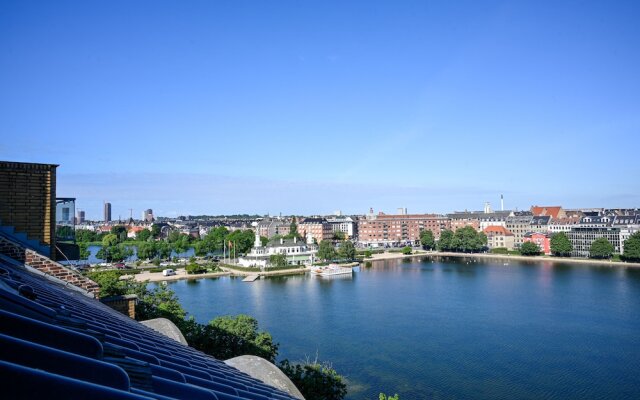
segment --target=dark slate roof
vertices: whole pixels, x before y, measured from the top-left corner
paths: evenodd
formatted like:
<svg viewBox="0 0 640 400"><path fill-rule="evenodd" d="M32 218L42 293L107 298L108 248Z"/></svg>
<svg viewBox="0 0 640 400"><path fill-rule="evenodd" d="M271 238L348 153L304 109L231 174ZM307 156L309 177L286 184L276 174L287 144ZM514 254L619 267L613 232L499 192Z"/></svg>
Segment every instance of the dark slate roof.
<svg viewBox="0 0 640 400"><path fill-rule="evenodd" d="M640 224L640 215L620 215L615 217L613 224L617 226L620 225L629 225Z"/></svg>
<svg viewBox="0 0 640 400"><path fill-rule="evenodd" d="M551 219L551 216L533 216L531 221L530 224L531 225L548 225Z"/></svg>
<svg viewBox="0 0 640 400"><path fill-rule="evenodd" d="M286 400L295 398L263 383L216 359L164 336L95 300L56 283L4 257L0 257L0 375L6 384L3 388L3 398L126 399L205 399L234 400L241 399L264 400L271 399Z"/></svg>
<svg viewBox="0 0 640 400"><path fill-rule="evenodd" d="M585 215L585 216L581 218L580 223L581 224L589 225L598 224L610 226L613 222L615 218L616 217L608 216L597 215L595 216Z"/></svg>

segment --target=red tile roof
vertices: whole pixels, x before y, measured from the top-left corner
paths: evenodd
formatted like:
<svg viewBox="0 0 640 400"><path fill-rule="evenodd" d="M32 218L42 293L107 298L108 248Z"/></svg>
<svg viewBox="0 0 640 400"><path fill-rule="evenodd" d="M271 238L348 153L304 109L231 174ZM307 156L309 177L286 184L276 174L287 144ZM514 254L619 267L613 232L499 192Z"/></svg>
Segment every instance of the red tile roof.
<svg viewBox="0 0 640 400"><path fill-rule="evenodd" d="M509 231L509 230L502 226L497 225L493 225L485 228L483 231L486 234L495 234L507 236L513 236L513 233Z"/></svg>
<svg viewBox="0 0 640 400"><path fill-rule="evenodd" d="M556 218L558 218L558 216L563 207L559 206L532 206L531 211L534 216L550 216L555 219Z"/></svg>

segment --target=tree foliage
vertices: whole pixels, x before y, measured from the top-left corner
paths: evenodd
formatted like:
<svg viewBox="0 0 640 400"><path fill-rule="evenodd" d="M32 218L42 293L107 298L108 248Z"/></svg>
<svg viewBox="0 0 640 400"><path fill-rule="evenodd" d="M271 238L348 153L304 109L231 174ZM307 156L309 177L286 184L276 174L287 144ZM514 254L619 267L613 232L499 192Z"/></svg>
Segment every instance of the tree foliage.
<svg viewBox="0 0 640 400"><path fill-rule="evenodd" d="M148 241L151 237L151 231L147 229L142 229L144 230L139 231L136 236L136 239L140 241Z"/></svg>
<svg viewBox="0 0 640 400"><path fill-rule="evenodd" d="M127 229L125 226L121 225L116 225L111 228L110 234L114 235L118 238L118 242L124 242L127 238Z"/></svg>
<svg viewBox="0 0 640 400"><path fill-rule="evenodd" d="M435 248L436 246L435 238L433 232L430 230L422 230L420 233L420 239L422 247L427 250L431 250Z"/></svg>
<svg viewBox="0 0 640 400"><path fill-rule="evenodd" d="M438 242L438 250L443 251L462 252L466 253L483 251L486 248L488 240L485 234L481 232L477 232L472 226L467 226L458 229L454 232L446 229L441 232L440 239Z"/></svg>
<svg viewBox="0 0 640 400"><path fill-rule="evenodd" d="M322 260L332 260L336 257L336 253L335 249L333 245L330 241L324 240L322 240L319 245L317 256L319 258Z"/></svg>
<svg viewBox="0 0 640 400"><path fill-rule="evenodd" d="M306 400L341 400L347 395L347 387L342 376L341 376L327 363L321 364L316 361L311 363L297 364L292 364L287 360L283 360L278 367L287 375L304 396Z"/></svg>
<svg viewBox="0 0 640 400"><path fill-rule="evenodd" d="M383 394L385 393L380 393L379 396L379 400L399 400L399 396L400 395L396 394L394 396Z"/></svg>
<svg viewBox="0 0 640 400"><path fill-rule="evenodd" d="M146 242L140 243L137 247L137 255L138 259L145 260L152 259L158 257L158 253L157 244L154 242Z"/></svg>
<svg viewBox="0 0 640 400"><path fill-rule="evenodd" d="M541 252L540 248L536 243L532 242L526 242L521 245L520 249L520 253L525 256L532 256L539 255Z"/></svg>
<svg viewBox="0 0 640 400"><path fill-rule="evenodd" d="M408 255L412 254L412 248L409 246L404 246L401 251L403 255Z"/></svg>
<svg viewBox="0 0 640 400"><path fill-rule="evenodd" d="M287 262L285 254L280 253L278 254L274 254L270 255L269 259L269 263L271 267L283 267L287 265Z"/></svg>
<svg viewBox="0 0 640 400"><path fill-rule="evenodd" d="M454 251L453 242L454 236L454 232L451 230L445 229L440 232L440 238L437 244L438 251Z"/></svg>
<svg viewBox="0 0 640 400"><path fill-rule="evenodd" d="M596 239L591 243L589 255L590 258L601 259L608 259L612 256L615 249L613 245L606 237L601 237Z"/></svg>
<svg viewBox="0 0 640 400"><path fill-rule="evenodd" d="M550 249L551 253L555 256L566 257L570 256L571 252L573 251L573 247L566 233L562 232L557 233L553 234L550 240Z"/></svg>
<svg viewBox="0 0 640 400"><path fill-rule="evenodd" d="M75 232L76 241L79 242L93 242L99 240L97 236L96 232L90 230L84 229L77 229Z"/></svg>
<svg viewBox="0 0 640 400"><path fill-rule="evenodd" d="M640 261L640 232L636 232L629 237L624 243L624 247L623 256L625 260L632 261Z"/></svg>
<svg viewBox="0 0 640 400"><path fill-rule="evenodd" d="M355 258L356 254L356 250L354 245L353 242L349 241L345 241L341 243L339 250L339 254L340 258L347 260L352 260Z"/></svg>
<svg viewBox="0 0 640 400"><path fill-rule="evenodd" d="M208 325L200 327L197 331L200 337L194 337L193 332L190 332L191 339L194 339L199 349L220 359L227 359L246 354L255 355L266 359L271 362L275 362L279 345L273 342L273 338L269 333L258 330L258 323L255 318L245 315L239 315L234 317L230 316L223 316L213 319Z"/></svg>

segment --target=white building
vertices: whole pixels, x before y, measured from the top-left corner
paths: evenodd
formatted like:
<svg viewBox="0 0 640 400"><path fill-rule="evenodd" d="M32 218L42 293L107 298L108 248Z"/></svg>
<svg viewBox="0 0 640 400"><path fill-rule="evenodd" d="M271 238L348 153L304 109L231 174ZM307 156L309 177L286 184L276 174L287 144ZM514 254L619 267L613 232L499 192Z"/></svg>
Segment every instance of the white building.
<svg viewBox="0 0 640 400"><path fill-rule="evenodd" d="M263 246L258 232L256 232L254 245L250 252L244 257L239 258L239 264L245 267L253 267L268 268L270 257L277 254L284 254L286 257L287 264L294 266L301 265L309 265L313 264L317 250L317 246L313 242L313 238L310 232L307 236L307 241L300 240L296 238L290 239L281 238L270 242L265 246Z"/></svg>
<svg viewBox="0 0 640 400"><path fill-rule="evenodd" d="M331 224L332 230L334 232L341 232L345 234L347 238L354 238L357 230L357 226L355 221L350 217L345 217L342 216L338 217L331 217L327 219L327 222Z"/></svg>

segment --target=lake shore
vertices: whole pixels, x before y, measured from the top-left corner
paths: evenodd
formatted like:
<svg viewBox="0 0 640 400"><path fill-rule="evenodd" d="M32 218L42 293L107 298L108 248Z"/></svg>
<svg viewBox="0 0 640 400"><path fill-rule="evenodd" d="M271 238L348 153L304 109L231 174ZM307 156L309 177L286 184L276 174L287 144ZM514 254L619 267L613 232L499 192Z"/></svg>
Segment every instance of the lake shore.
<svg viewBox="0 0 640 400"><path fill-rule="evenodd" d="M232 275L228 272L219 272L199 274L188 274L184 268L179 269L175 270L176 274L169 276L165 276L160 272L150 272L146 271L138 274L134 274L133 277L136 282L143 282L147 281L152 282L168 281L187 280L207 278L211 278ZM124 275L123 278L127 278L132 275Z"/></svg>
<svg viewBox="0 0 640 400"><path fill-rule="evenodd" d="M634 262L628 262L605 260L584 259L574 258L566 258L546 256L534 256L508 255L484 253L460 253L448 252L426 251L420 251L407 255L397 252L389 252L373 254L371 258L363 260L365 261L379 261L393 259L400 259L410 257L433 257L484 258L504 260L530 261L541 262L545 261L557 263L570 263L588 265L596 265L614 267L619 267L640 268L640 263Z"/></svg>

